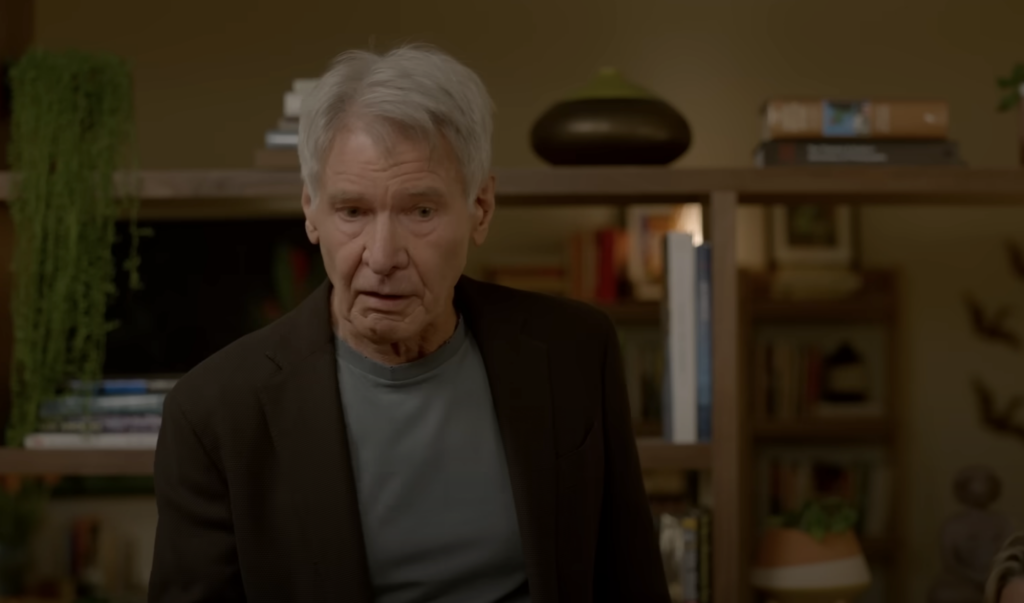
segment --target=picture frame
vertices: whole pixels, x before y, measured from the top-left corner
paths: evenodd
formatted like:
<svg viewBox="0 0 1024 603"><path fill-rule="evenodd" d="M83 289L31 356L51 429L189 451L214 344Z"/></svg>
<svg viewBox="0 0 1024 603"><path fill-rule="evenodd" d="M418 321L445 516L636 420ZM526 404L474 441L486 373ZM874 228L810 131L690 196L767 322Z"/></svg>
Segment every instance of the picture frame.
<svg viewBox="0 0 1024 603"><path fill-rule="evenodd" d="M850 205L806 203L802 204L778 204L771 208L771 252L773 265L778 268L802 267L811 268L851 268L855 261L854 215Z"/></svg>
<svg viewBox="0 0 1024 603"><path fill-rule="evenodd" d="M664 243L666 233L676 230L684 230L694 235L695 245L703 241L702 206L698 203L687 203L682 205L664 204L631 204L626 211L627 261L626 270L632 289L634 299L644 301L659 301L664 298L665 287L664 282L665 260Z"/></svg>

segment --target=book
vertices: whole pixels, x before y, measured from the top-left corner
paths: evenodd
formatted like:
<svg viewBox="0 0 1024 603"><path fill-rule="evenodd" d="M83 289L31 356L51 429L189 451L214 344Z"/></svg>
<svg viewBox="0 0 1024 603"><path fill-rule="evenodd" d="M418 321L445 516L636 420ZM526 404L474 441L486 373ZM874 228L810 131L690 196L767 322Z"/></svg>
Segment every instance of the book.
<svg viewBox="0 0 1024 603"><path fill-rule="evenodd" d="M696 364L698 441L707 442L711 440L712 432L712 338L711 321L713 309L711 295L711 250L710 243L704 243L696 248L697 275L696 294Z"/></svg>
<svg viewBox="0 0 1024 603"><path fill-rule="evenodd" d="M788 99L780 98L766 101L762 114L762 140L823 138L945 139L948 134L950 115L948 102L934 101L893 100Z"/></svg>
<svg viewBox="0 0 1024 603"><path fill-rule="evenodd" d="M298 144L298 132L288 132L273 130L265 132L265 146L269 148L295 148Z"/></svg>
<svg viewBox="0 0 1024 603"><path fill-rule="evenodd" d="M608 303L615 302L621 298L620 284L624 281L628 253L626 233L622 230L617 228L603 228L575 233L566 245L566 290L568 295L575 299Z"/></svg>
<svg viewBox="0 0 1024 603"><path fill-rule="evenodd" d="M665 234L665 249L668 329L667 356L668 394L664 411L663 430L665 439L675 444L692 444L698 441L696 318L697 281L696 268L696 251L691 233L673 231Z"/></svg>
<svg viewBox="0 0 1024 603"><path fill-rule="evenodd" d="M177 379L169 378L146 378L126 379L104 379L93 383L76 380L69 381L68 390L81 394L89 393L110 395L125 394L135 394L161 392L169 392L177 382Z"/></svg>
<svg viewBox="0 0 1024 603"><path fill-rule="evenodd" d="M162 418L161 414L121 414L119 415L104 415L71 417L41 421L37 426L38 431L44 433L115 433L138 432L156 432L160 429Z"/></svg>
<svg viewBox="0 0 1024 603"><path fill-rule="evenodd" d="M156 448L158 436L157 432L145 433L104 433L88 434L66 433L41 433L37 432L26 435L23 441L24 449L61 449L65 450L86 449L151 450Z"/></svg>
<svg viewBox="0 0 1024 603"><path fill-rule="evenodd" d="M291 91L301 96L305 96L312 92L312 91L319 82L319 78L298 78L293 80Z"/></svg>
<svg viewBox="0 0 1024 603"><path fill-rule="evenodd" d="M965 165L959 155L958 144L952 141L886 141L882 140L848 141L777 140L760 143L755 152L755 165L759 167L812 165Z"/></svg>
<svg viewBox="0 0 1024 603"><path fill-rule="evenodd" d="M300 116L303 94L293 91L284 92L283 99L283 116L286 118L297 118Z"/></svg>
<svg viewBox="0 0 1024 603"><path fill-rule="evenodd" d="M283 117L278 120L276 128L277 131L286 132L297 133L299 129L299 122L298 118L293 118Z"/></svg>
<svg viewBox="0 0 1024 603"><path fill-rule="evenodd" d="M87 415L116 414L161 414L166 393L147 393L145 394L80 396L66 396L44 401L39 407L39 419L46 419Z"/></svg>

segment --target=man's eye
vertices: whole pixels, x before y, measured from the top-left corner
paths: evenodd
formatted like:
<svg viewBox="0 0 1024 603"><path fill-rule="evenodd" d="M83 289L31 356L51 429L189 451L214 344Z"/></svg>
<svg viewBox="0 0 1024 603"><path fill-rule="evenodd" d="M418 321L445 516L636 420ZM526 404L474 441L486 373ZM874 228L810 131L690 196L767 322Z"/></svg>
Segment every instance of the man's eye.
<svg viewBox="0 0 1024 603"><path fill-rule="evenodd" d="M357 218L361 216L363 212L361 208L355 207L343 207L339 209L339 212L343 217L351 219Z"/></svg>
<svg viewBox="0 0 1024 603"><path fill-rule="evenodd" d="M423 218L423 219L432 217L434 213L434 209L430 207L424 207L419 207L415 209L414 214L417 218Z"/></svg>

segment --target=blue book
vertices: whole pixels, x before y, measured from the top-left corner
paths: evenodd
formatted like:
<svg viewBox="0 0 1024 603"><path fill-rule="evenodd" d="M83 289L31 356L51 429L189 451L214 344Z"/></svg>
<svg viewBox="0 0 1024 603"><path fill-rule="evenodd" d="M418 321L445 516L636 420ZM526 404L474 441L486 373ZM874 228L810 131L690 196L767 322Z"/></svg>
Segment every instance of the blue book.
<svg viewBox="0 0 1024 603"><path fill-rule="evenodd" d="M148 379L104 379L97 382L85 382L78 380L74 380L69 383L69 389L74 392L82 394L107 394L111 395L122 394L137 394L148 393Z"/></svg>
<svg viewBox="0 0 1024 603"><path fill-rule="evenodd" d="M161 414L166 393L147 393L146 394L82 396L66 396L44 401L40 406L38 415L40 419L52 419L60 417L90 415L133 414Z"/></svg>
<svg viewBox="0 0 1024 603"><path fill-rule="evenodd" d="M698 441L707 442L711 440L712 432L712 346L711 320L712 316L711 283L711 250L709 242L697 247L696 327L697 341L697 405Z"/></svg>

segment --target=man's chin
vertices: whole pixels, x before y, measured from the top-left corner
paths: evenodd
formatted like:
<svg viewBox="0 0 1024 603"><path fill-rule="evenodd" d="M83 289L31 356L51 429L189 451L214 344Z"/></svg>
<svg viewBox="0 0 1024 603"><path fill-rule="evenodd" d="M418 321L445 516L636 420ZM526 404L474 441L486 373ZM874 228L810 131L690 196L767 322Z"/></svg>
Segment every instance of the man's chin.
<svg viewBox="0 0 1024 603"><path fill-rule="evenodd" d="M415 325L410 323L409 316L370 312L353 322L357 331L365 338L378 344L389 344L409 339L415 336L418 331Z"/></svg>

